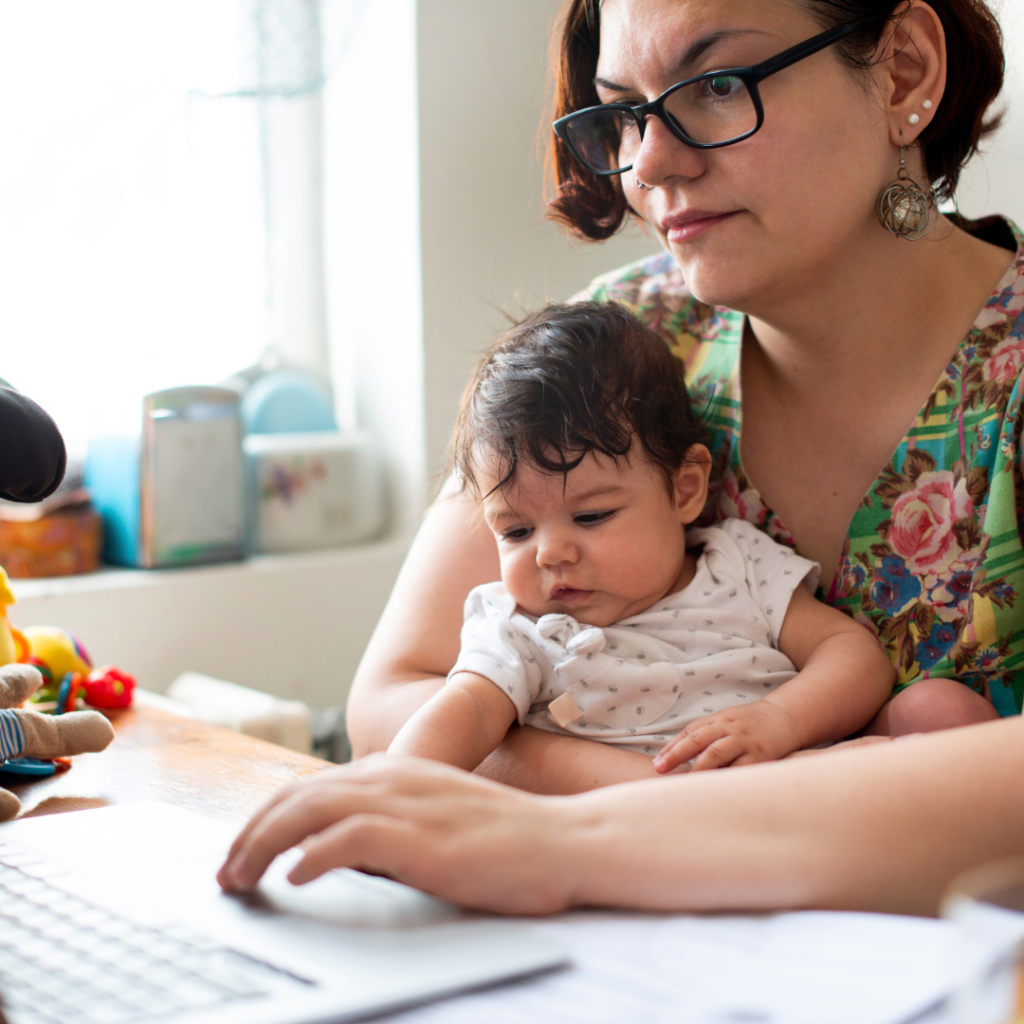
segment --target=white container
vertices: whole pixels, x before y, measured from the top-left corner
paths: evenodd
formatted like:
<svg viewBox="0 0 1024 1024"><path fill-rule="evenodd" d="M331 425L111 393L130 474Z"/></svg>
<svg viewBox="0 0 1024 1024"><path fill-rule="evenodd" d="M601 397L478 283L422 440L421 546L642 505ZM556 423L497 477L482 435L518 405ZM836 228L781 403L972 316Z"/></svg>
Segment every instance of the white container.
<svg viewBox="0 0 1024 1024"><path fill-rule="evenodd" d="M288 552L341 546L371 539L382 530L384 511L380 465L368 434L325 431L312 433L251 434L244 439L243 446L247 461L250 493L252 551L263 553Z"/></svg>

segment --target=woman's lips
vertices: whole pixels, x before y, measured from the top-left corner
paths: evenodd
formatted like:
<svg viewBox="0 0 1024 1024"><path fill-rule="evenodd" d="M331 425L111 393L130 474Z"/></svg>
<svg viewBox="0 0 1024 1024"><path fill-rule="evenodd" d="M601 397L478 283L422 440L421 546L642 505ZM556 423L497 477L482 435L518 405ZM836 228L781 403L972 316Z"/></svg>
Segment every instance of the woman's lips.
<svg viewBox="0 0 1024 1024"><path fill-rule="evenodd" d="M579 603L590 597L593 591L567 587L559 587L554 590L551 595L551 600L570 605Z"/></svg>
<svg viewBox="0 0 1024 1024"><path fill-rule="evenodd" d="M669 242L680 243L691 241L712 228L737 215L741 211L735 211L723 213L714 213L706 211L690 211L684 214L666 217L662 222L662 227L665 232Z"/></svg>

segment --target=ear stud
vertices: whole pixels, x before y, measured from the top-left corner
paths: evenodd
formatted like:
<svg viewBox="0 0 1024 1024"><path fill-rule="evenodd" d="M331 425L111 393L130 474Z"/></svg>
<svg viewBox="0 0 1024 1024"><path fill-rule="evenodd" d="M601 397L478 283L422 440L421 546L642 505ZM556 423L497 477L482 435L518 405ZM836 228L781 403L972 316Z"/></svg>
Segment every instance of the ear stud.
<svg viewBox="0 0 1024 1024"><path fill-rule="evenodd" d="M913 113L909 115L908 120L911 125L917 125L921 119L917 113Z"/></svg>
<svg viewBox="0 0 1024 1024"><path fill-rule="evenodd" d="M933 104L931 100L925 100L922 105L925 110L929 110L932 109Z"/></svg>

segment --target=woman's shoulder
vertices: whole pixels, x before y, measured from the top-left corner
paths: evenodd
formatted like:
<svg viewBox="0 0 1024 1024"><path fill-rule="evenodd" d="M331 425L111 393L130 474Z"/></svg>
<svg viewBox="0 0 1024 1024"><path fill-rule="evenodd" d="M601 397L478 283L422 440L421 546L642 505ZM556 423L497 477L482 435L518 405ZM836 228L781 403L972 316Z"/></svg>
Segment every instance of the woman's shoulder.
<svg viewBox="0 0 1024 1024"><path fill-rule="evenodd" d="M743 315L723 307L717 307L701 301L689 291L678 265L668 253L660 253L642 259L595 278L588 287L574 297L575 301L617 302L627 307L648 326L664 336L676 355L689 363L695 348L715 343L738 344L742 334Z"/></svg>

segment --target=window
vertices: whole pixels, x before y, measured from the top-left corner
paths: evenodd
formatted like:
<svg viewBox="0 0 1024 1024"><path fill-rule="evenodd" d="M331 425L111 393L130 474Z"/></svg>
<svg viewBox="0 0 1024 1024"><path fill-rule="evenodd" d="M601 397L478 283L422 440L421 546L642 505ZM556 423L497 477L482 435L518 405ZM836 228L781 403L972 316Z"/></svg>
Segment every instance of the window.
<svg viewBox="0 0 1024 1024"><path fill-rule="evenodd" d="M316 0L51 0L47 3L0 4L0 288L0 374L39 402L58 420L73 454L82 454L89 433L109 429L138 411L142 393L179 384L213 383L254 362L270 343L299 352L302 360L326 371L326 343L318 338L282 337L282 312L300 332L324 332L319 203L306 186L319 180L319 165L296 169L296 160L319 161L320 3ZM297 242L313 252L301 253L305 293L286 295L294 281L277 273L282 249ZM359 0L336 0L344 27L358 14ZM298 118L306 141L296 157L296 128L287 117ZM285 151L284 178L270 179Z"/></svg>

